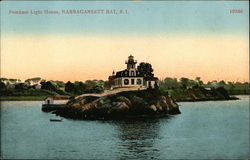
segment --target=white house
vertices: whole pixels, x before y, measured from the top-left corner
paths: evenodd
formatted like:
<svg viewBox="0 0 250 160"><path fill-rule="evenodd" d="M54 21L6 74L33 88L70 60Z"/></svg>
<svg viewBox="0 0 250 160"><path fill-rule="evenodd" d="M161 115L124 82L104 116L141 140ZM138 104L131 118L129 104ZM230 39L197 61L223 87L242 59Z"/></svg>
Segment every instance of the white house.
<svg viewBox="0 0 250 160"><path fill-rule="evenodd" d="M41 84L36 84L35 87L35 89L41 89Z"/></svg>
<svg viewBox="0 0 250 160"><path fill-rule="evenodd" d="M50 97L47 97L44 101L44 103L49 105L50 104L54 104L54 98Z"/></svg>
<svg viewBox="0 0 250 160"><path fill-rule="evenodd" d="M68 101L68 97L58 96L51 96L47 97L44 99L44 103L45 105L58 104L66 104Z"/></svg>
<svg viewBox="0 0 250 160"><path fill-rule="evenodd" d="M109 77L109 81L111 85L112 88L123 87L139 87L154 88L156 84L157 86L158 84L158 78L156 77L143 77L139 72L136 67L136 64L137 62L131 54L126 62L125 60L125 64L127 64L127 68L124 70L115 73L113 70L113 75Z"/></svg>

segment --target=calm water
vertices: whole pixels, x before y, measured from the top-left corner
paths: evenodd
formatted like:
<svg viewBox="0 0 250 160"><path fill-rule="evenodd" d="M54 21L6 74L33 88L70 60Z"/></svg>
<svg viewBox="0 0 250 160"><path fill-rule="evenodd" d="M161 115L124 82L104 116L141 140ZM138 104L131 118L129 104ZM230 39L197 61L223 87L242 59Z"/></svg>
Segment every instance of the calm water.
<svg viewBox="0 0 250 160"><path fill-rule="evenodd" d="M240 96L241 100L237 101L193 102L179 103L182 114L167 118L143 120L115 121L78 121L65 119L61 122L50 122L49 119L57 117L54 114L41 112L41 102L1 102L1 146L3 158L16 159L38 158L43 159L70 159L74 158L89 159L182 159L224 159L249 158L249 97L245 96Z"/></svg>

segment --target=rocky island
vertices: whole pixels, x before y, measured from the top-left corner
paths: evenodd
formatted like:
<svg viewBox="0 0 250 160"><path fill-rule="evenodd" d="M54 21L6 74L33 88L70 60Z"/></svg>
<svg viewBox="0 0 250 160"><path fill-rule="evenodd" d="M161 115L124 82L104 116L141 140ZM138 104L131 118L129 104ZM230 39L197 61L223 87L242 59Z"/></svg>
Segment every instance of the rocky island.
<svg viewBox="0 0 250 160"><path fill-rule="evenodd" d="M180 114L179 106L172 98L156 89L147 89L149 90L126 91L101 97L92 96L80 97L75 99L71 99L67 104L65 108L58 109L52 113L54 113L61 116L66 118L79 119L119 119L141 117L151 117Z"/></svg>

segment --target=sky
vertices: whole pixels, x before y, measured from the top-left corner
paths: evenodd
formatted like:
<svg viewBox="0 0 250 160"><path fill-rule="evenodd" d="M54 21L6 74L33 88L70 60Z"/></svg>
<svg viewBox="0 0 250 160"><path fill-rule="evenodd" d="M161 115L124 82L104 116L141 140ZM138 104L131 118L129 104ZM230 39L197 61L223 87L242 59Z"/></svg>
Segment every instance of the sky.
<svg viewBox="0 0 250 160"><path fill-rule="evenodd" d="M249 82L249 14L248 1L214 1L210 2L202 1L105 1L76 1L72 2L64 1L27 1L23 2L13 1L1 2L1 77L24 79L35 77L41 77L48 80L83 81L90 79L101 79L106 80L113 70L118 71L126 68L125 61L131 53L138 62L147 62L152 64L155 74L158 78L173 77L179 78L184 77L192 78L199 77L205 81L217 80ZM104 14L62 14L62 10L103 10ZM115 10L119 13L122 9L125 14L107 14L106 10ZM57 11L61 14L46 14L44 10ZM13 14L19 11L27 12L27 14ZM37 12L42 14L32 14Z"/></svg>

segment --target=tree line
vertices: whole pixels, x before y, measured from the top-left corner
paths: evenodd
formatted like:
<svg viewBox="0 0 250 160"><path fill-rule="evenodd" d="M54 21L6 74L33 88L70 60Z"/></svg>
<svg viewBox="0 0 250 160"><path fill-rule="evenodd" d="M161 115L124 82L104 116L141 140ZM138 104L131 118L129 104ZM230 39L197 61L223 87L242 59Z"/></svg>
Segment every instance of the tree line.
<svg viewBox="0 0 250 160"><path fill-rule="evenodd" d="M6 78L1 78L0 81L0 92L2 96L18 96L25 95L23 96L30 95L47 95L45 94L54 95L67 95L71 96L78 95L86 93L100 93L104 92L105 87L107 87L107 82L100 80L88 80L84 82L80 81L71 82L69 81L65 83L66 82L60 81L47 81L41 78L32 78L28 79L23 82L19 80L8 79Z"/></svg>
<svg viewBox="0 0 250 160"><path fill-rule="evenodd" d="M69 82L57 81L59 80L53 81L54 80L47 81L39 77L34 77L36 78L31 78L27 79L23 82L18 79L14 79L0 78L0 92L1 96L24 95L66 95L73 96L88 93L102 93L106 89L110 89L109 81L97 80L77 81L73 82L67 81ZM235 82L215 81L210 81L206 83L203 82L199 76L194 79L190 79L185 77L179 78L181 79L167 77L167 78L160 80L158 85L159 89L163 91L176 90L183 90L199 88L214 89L221 87L225 88L229 94L250 94L249 85L248 81L244 83L239 82ZM153 77L153 70L151 65L147 63L141 63L138 67L138 69L143 76L148 77Z"/></svg>
<svg viewBox="0 0 250 160"><path fill-rule="evenodd" d="M209 81L206 83L202 81L200 77L196 77L195 79L191 79L183 77L181 78L180 79L167 77L168 78L163 79L159 81L159 85L160 89L164 90L168 90L172 89L173 90L180 89L184 90L189 89L201 88L200 87L208 89L215 89L221 87L225 88L229 93L230 94L250 94L250 86L248 82L229 82L231 81L226 82L223 80L219 81L213 80L215 81Z"/></svg>

